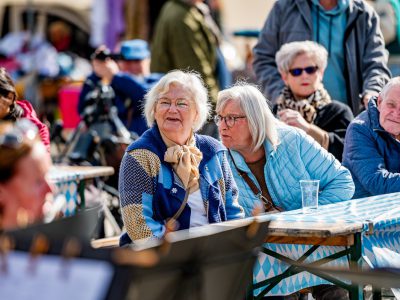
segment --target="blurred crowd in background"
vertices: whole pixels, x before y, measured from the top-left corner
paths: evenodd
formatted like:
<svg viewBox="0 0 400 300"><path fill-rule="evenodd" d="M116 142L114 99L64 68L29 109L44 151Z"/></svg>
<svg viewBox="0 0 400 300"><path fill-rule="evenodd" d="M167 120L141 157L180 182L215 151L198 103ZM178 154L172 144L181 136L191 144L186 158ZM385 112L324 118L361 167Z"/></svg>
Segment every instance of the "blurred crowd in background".
<svg viewBox="0 0 400 300"><path fill-rule="evenodd" d="M92 71L90 56L99 46L103 45L113 53L119 53L121 40L141 39L151 43L156 20L165 1L136 1L130 0L116 1L106 0L72 1L65 3L61 1L33 1L3 1L0 7L0 66L5 67L15 82L19 98L29 100L37 111L41 119L45 121L50 125L56 120L66 118L67 127L73 127L77 125L77 118L69 114L78 114L77 109L62 112L59 108L65 106L64 100L77 108L77 97L83 82ZM237 69L242 62L235 49L229 42L224 43L225 56L230 56L230 69ZM222 8L219 0L206 1L216 25L222 30L221 12ZM228 41L227 37L222 40Z"/></svg>
<svg viewBox="0 0 400 300"><path fill-rule="evenodd" d="M65 106L64 100L76 107L77 95L84 80L91 72L90 54L102 44L113 52L118 53L121 41L135 39L142 39L152 44L156 21L166 0L99 0L69 1L65 4L61 1L45 1L21 0L17 1L2 1L0 8L0 65L6 68L16 83L18 94L21 99L28 99L39 114L40 118L52 124L56 119L66 118L67 127L77 126L77 117L70 116L71 110L62 112L59 108ZM232 25L227 31L224 25L228 2L219 0L207 0L205 2L220 33L218 44L227 66L233 77L233 82L239 78L252 82L256 82L255 76L252 70L252 48L256 42L258 33L261 28L247 27L240 32L232 32ZM374 6L381 18L381 26L389 56L389 65L393 76L400 74L399 62L400 42L399 6L397 1L377 0L368 2ZM274 1L264 4L264 17L256 16L262 24ZM251 19L255 16L244 14L244 18ZM255 1L254 6L261 6L259 1ZM74 109L74 115L79 113ZM238 24L244 20L238 20Z"/></svg>

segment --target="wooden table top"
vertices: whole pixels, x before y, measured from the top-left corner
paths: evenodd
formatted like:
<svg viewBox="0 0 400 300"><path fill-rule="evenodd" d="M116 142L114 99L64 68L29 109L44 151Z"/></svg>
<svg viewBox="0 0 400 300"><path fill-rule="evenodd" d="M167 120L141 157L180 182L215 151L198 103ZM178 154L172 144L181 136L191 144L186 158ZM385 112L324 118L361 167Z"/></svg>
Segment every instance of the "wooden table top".
<svg viewBox="0 0 400 300"><path fill-rule="evenodd" d="M335 224L320 222L316 223L310 222L296 222L275 220L271 220L268 225L268 229L266 233L266 242L271 243L294 244L333 245L337 246L342 245L352 245L354 242L354 234L363 231L364 227L364 223L360 222ZM250 222L254 218L230 221L216 224L219 226L231 226L233 227L243 222ZM268 215L256 217L260 222L268 220Z"/></svg>
<svg viewBox="0 0 400 300"><path fill-rule="evenodd" d="M56 182L69 179L70 180L75 180L73 179L82 180L89 179L98 177L102 177L109 176L114 174L114 168L107 166L72 166L56 165L51 168L49 175L49 179Z"/></svg>
<svg viewBox="0 0 400 300"><path fill-rule="evenodd" d="M323 224L321 223L313 225L307 224L304 222L295 222L293 223L277 221L270 221L268 229L266 233L266 242L274 243L307 244L332 245L336 246L343 245L352 245L354 242L353 234L363 230L363 223L347 224L333 226L327 223ZM100 239L92 242L92 246L95 248L112 247L117 247L119 243L119 236L110 238ZM240 225L245 225L253 223L254 218L246 218L248 219L234 220L220 223L212 224L212 226L219 226L235 228Z"/></svg>
<svg viewBox="0 0 400 300"><path fill-rule="evenodd" d="M296 210L273 214L266 214L255 217L212 224L214 226L223 226L234 227L245 224L249 224L256 220L260 222L269 222L268 230L266 232L266 242L275 243L305 244L338 246L347 245L352 245L354 242L354 235L357 233L367 232L372 233L376 230L381 230L393 224L400 224L400 193L394 193L346 201L320 206L316 211L309 214L303 214L301 210Z"/></svg>

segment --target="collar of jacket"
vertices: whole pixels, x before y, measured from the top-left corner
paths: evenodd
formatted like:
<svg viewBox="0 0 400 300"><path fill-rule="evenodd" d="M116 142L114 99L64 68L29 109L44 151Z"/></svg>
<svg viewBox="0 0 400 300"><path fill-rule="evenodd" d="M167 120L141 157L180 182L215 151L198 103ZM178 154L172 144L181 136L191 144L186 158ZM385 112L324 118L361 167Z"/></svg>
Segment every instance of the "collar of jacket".
<svg viewBox="0 0 400 300"><path fill-rule="evenodd" d="M377 97L375 96L373 97L372 97L368 103L368 113L371 125L372 130L375 131L383 132L387 133L380 124L379 121L379 111L377 105Z"/></svg>
<svg viewBox="0 0 400 300"><path fill-rule="evenodd" d="M311 6L311 0L296 0L295 3L299 11L306 23L310 30L312 30L312 25Z"/></svg>
<svg viewBox="0 0 400 300"><path fill-rule="evenodd" d="M128 152L137 149L145 149L150 151L154 153L159 157L161 161L164 161L164 155L167 149L166 145L162 139L158 126L154 125L154 126L144 132L140 138L134 142L127 148L126 152ZM202 169L206 163L220 151L227 150L223 145L213 138L201 135L195 134L196 147L202 152L203 157L201 163L200 161L199 169Z"/></svg>
<svg viewBox="0 0 400 300"><path fill-rule="evenodd" d="M388 139L396 139L380 125L379 118L380 114L377 105L377 98L375 95L368 103L368 114L371 126L371 128L375 133L376 131L379 135Z"/></svg>
<svg viewBox="0 0 400 300"><path fill-rule="evenodd" d="M346 27L349 27L358 17L363 11L364 13L364 6L362 6L366 4L361 4L360 1L354 0L349 0L348 11L349 12L348 16L347 25ZM295 0L297 6L299 11L303 17L310 29L312 29L311 7L312 3L311 4L311 0Z"/></svg>
<svg viewBox="0 0 400 300"><path fill-rule="evenodd" d="M349 11L347 23L347 28L354 22L355 22L358 17L363 13L364 13L364 5L367 5L364 3L361 5L360 1L350 0L349 3L348 11Z"/></svg>
<svg viewBox="0 0 400 300"><path fill-rule="evenodd" d="M242 155L238 152L234 150L230 150L232 157L233 158L236 165L239 169L247 173L251 173L251 172ZM274 156L276 152L273 148L271 143L266 139L263 144L266 156L268 162L268 157L272 157Z"/></svg>
<svg viewBox="0 0 400 300"><path fill-rule="evenodd" d="M345 12L348 8L351 1L352 0L337 0L337 2L336 6L332 9L328 10L324 9L324 8L320 3L321 0L310 0L313 4L314 6L318 6L319 8L319 13L325 15L333 17L335 17Z"/></svg>

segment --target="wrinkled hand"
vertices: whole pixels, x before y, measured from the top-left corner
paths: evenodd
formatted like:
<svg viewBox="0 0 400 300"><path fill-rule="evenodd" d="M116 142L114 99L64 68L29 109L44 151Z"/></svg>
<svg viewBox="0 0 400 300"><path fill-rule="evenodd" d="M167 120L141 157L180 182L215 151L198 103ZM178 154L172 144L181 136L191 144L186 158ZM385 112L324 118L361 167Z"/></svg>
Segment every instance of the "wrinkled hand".
<svg viewBox="0 0 400 300"><path fill-rule="evenodd" d="M363 104L365 108L366 110L368 106L368 102L370 98L374 96L378 96L378 93L369 93L365 94L362 100L363 102Z"/></svg>
<svg viewBox="0 0 400 300"><path fill-rule="evenodd" d="M278 112L279 119L286 124L292 126L299 128L305 131L306 132L308 132L311 126L301 115L299 112L291 109L285 109L283 110Z"/></svg>

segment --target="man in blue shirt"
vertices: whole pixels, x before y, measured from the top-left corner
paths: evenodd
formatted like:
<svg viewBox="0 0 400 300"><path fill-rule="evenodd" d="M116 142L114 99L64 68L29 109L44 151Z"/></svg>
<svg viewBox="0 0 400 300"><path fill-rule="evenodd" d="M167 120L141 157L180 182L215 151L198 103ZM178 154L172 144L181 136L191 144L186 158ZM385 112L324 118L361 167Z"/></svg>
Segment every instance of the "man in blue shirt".
<svg viewBox="0 0 400 300"><path fill-rule="evenodd" d="M101 84L111 85L115 93L115 97L113 103L117 108L119 117L126 127L140 136L147 128L146 122L142 115L142 109L144 97L148 89L160 79L163 74L155 73L150 73L150 53L148 43L143 40L136 39L122 42L121 47L120 54L116 57L112 55L108 55L107 50L103 47L97 49L92 60L93 72L86 80L82 89L80 96L78 108L79 113L83 112L85 107L88 103L88 94Z"/></svg>

